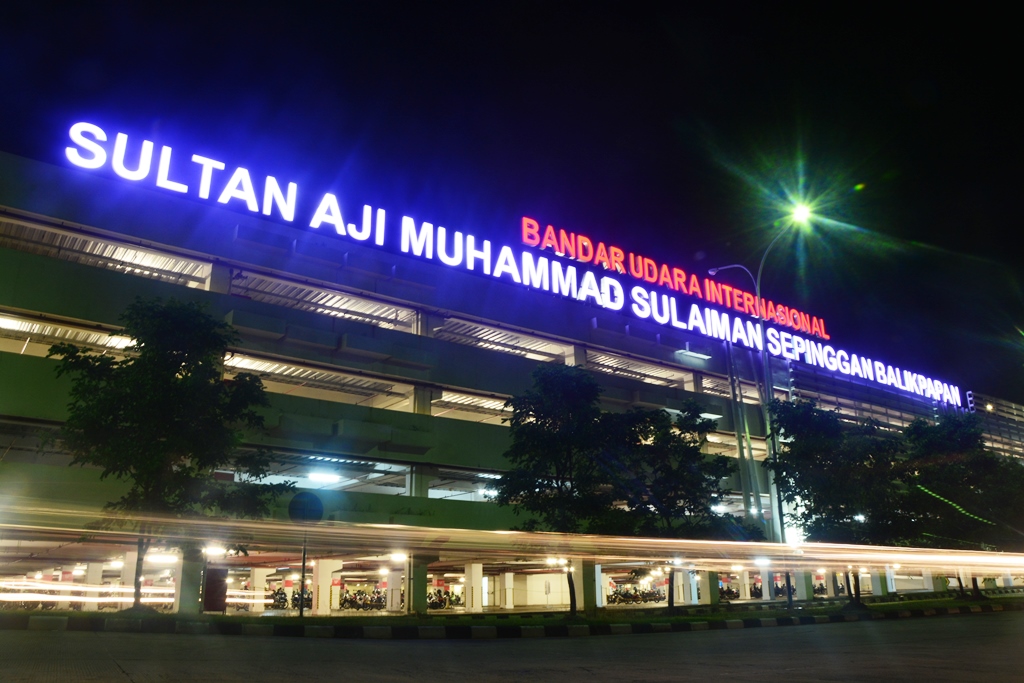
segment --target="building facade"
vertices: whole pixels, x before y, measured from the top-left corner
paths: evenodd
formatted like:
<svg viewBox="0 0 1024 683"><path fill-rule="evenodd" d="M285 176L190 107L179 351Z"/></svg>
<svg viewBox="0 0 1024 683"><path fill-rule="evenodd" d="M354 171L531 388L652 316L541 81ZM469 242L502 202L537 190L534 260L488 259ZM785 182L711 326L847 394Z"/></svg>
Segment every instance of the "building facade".
<svg viewBox="0 0 1024 683"><path fill-rule="evenodd" d="M245 448L267 447L275 453L275 476L319 493L329 520L475 529L506 529L517 520L490 501L508 443L505 400L531 386L531 372L540 363L580 364L593 371L603 388L603 408L622 411L633 406L678 410L687 399L697 399L717 424L707 450L738 460L725 510L763 523L770 538L779 531L771 484L761 464L767 453L757 376L762 347L770 358L775 397L813 399L852 418L872 417L894 428L947 411L978 409L985 417L988 446L1013 457L1022 457L1024 408L855 354L830 339L825 321L713 279L529 217L517 218L502 241L402 214L402 207L369 207L339 191L306 198L302 187L273 177L253 178L247 170L80 123L64 138L65 158L46 163L0 153L0 447L0 493L38 501L51 500L96 508L119 495L117 482L100 481L96 470L68 468L66 455L39 448L38 431L54 430L66 415L68 381L56 378L48 346L63 340L117 354L127 341L117 335L119 314L137 297L198 301L239 330L240 342L226 361L226 372L260 373L272 399L263 432L247 434Z"/></svg>

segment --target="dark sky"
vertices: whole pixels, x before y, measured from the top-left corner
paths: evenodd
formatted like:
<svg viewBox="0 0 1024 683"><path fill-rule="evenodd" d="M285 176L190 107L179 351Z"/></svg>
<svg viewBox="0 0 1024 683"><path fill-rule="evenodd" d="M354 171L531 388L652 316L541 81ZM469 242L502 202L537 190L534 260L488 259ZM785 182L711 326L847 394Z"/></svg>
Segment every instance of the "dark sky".
<svg viewBox="0 0 1024 683"><path fill-rule="evenodd" d="M172 4L8 2L0 12L0 149L60 164L67 125L81 118L211 155L323 188L352 187L368 203L431 216L439 223L514 238L520 215L622 244L696 272L737 260L755 267L775 228L785 187L825 198L820 214L855 228L820 221L812 234L781 242L769 259L765 289L828 319L831 334L845 346L980 391L1024 402L1024 311L1016 237L1022 110L1013 21L990 14L878 11L854 5L811 10L730 5L719 11L663 8L669 3L297 3L176 3Z"/></svg>

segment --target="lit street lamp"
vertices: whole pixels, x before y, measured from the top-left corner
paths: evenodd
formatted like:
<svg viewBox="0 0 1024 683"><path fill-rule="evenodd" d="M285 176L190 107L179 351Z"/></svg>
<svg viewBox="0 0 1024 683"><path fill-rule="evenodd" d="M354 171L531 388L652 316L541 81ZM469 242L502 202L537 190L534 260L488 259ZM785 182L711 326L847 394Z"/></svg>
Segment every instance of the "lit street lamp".
<svg viewBox="0 0 1024 683"><path fill-rule="evenodd" d="M709 269L709 275L714 276L723 270L738 269L746 273L751 279L755 288L755 307L761 328L762 340L760 351L762 371L761 381L756 382L760 399L762 413L766 431L766 446L774 464L778 464L778 455L767 405L773 394L770 365L764 337L767 323L762 307L761 282L767 257L775 245L787 231L783 228L773 239L763 253L756 276L743 264L733 264ZM790 218L795 225L808 226L813 215L811 209L807 204L799 203L792 208ZM777 541L786 543L785 528L783 514L783 504L781 491L776 483L776 497ZM792 595L790 575L787 570L786 577L787 601L792 608Z"/></svg>

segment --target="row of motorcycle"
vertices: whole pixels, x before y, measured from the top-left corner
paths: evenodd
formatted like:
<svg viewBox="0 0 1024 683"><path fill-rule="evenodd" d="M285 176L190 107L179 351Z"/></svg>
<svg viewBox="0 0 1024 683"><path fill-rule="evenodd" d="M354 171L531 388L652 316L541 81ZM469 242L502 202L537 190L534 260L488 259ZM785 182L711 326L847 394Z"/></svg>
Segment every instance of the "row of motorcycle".
<svg viewBox="0 0 1024 683"><path fill-rule="evenodd" d="M300 599L305 603L304 609L312 609L312 593L309 589L297 590L292 593L290 597L283 588L279 587L267 596L271 601L270 608L275 610L300 609Z"/></svg>
<svg viewBox="0 0 1024 683"><path fill-rule="evenodd" d="M360 590L353 592L345 591L340 600L341 609L349 609L366 611L373 610L384 610L386 606L386 596L383 590L376 589L370 592ZM297 590L292 593L290 597L284 589L279 587L267 596L271 600L270 608L276 610L299 610L301 599L304 603L304 609L312 609L313 604L312 593L309 589ZM404 590L401 597L404 605Z"/></svg>
<svg viewBox="0 0 1024 683"><path fill-rule="evenodd" d="M667 600L665 593L658 589L651 589L641 590L634 587L633 589L617 589L608 594L607 604L628 604L655 603Z"/></svg>
<svg viewBox="0 0 1024 683"><path fill-rule="evenodd" d="M344 610L356 610L360 611L383 610L387 607L387 597L385 591L378 589L369 592L360 590L353 592L346 590L340 598L340 607ZM303 590L300 597L300 591L294 591L290 597L284 589L280 587L266 596L271 600L270 609L279 610L299 610L299 600L304 598L306 609L312 609L312 592L308 589ZM463 602L461 595L447 591L436 590L427 593L427 608L433 610L451 609L462 606ZM405 597L403 589L400 600L404 606Z"/></svg>

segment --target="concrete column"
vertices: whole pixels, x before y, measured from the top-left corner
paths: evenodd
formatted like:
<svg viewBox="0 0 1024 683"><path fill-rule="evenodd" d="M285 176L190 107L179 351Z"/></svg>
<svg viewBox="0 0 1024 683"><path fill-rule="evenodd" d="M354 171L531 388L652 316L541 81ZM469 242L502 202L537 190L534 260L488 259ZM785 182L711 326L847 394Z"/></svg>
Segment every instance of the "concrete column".
<svg viewBox="0 0 1024 683"><path fill-rule="evenodd" d="M699 583L697 573L693 571L683 571L684 581L684 598L683 602L686 604L698 604L699 598Z"/></svg>
<svg viewBox="0 0 1024 683"><path fill-rule="evenodd" d="M959 570L958 575L961 585L965 591L969 591L973 589L972 582L972 573L967 570Z"/></svg>
<svg viewBox="0 0 1024 683"><path fill-rule="evenodd" d="M103 562L92 562L87 565L84 580L85 584L98 586L102 584ZM83 611L98 611L100 603L90 601L82 602L82 607ZM84 595L88 597L99 597L101 592L85 591Z"/></svg>
<svg viewBox="0 0 1024 683"><path fill-rule="evenodd" d="M935 585L932 573L930 570L922 570L923 586L924 591L935 591Z"/></svg>
<svg viewBox="0 0 1024 683"><path fill-rule="evenodd" d="M890 566L886 566L885 570L885 574L888 592L891 593L895 593L897 592L895 580L895 569Z"/></svg>
<svg viewBox="0 0 1024 683"><path fill-rule="evenodd" d="M435 331L443 326L444 322L444 317L421 312L415 314L413 333L422 336L431 337L435 337Z"/></svg>
<svg viewBox="0 0 1024 683"><path fill-rule="evenodd" d="M135 573L138 554L137 550L132 550L125 553L120 580L121 586L134 590L136 579ZM117 604L119 609L129 607L133 600L133 596L131 592L123 593L118 592L121 602Z"/></svg>
<svg viewBox="0 0 1024 683"><path fill-rule="evenodd" d="M775 600L774 591L774 572L770 571L762 571L760 575L762 580L762 600Z"/></svg>
<svg viewBox="0 0 1024 683"><path fill-rule="evenodd" d="M64 611L70 609L70 590L67 586L73 584L73 574L69 576L67 581L65 581L65 571L70 573L72 569L65 570L62 566L59 571L56 572L59 578L55 583L55 588L62 599L56 603L55 609ZM50 570L52 575L54 570Z"/></svg>
<svg viewBox="0 0 1024 683"><path fill-rule="evenodd" d="M295 588L299 585L301 572L295 572L295 579L291 579L293 574L288 570L282 576L281 587L285 589L285 597L288 605L285 609L292 609L292 596L295 592Z"/></svg>
<svg viewBox="0 0 1024 683"><path fill-rule="evenodd" d="M175 579L174 609L177 614L199 614L201 610L200 598L204 564L202 552L198 547L183 547Z"/></svg>
<svg viewBox="0 0 1024 683"><path fill-rule="evenodd" d="M499 575L499 583L498 587L499 593L499 607L506 609L511 609L515 607L514 592L514 573L508 572Z"/></svg>
<svg viewBox="0 0 1024 683"><path fill-rule="evenodd" d="M698 572L700 580L699 582L700 590L699 604L712 605L719 603L719 597L718 572Z"/></svg>
<svg viewBox="0 0 1024 683"><path fill-rule="evenodd" d="M578 607L589 616L595 616L599 603L600 598L603 594L602 585L602 574L600 566L589 560L584 560L578 563L581 569L574 578L576 584L582 584L583 600L578 602Z"/></svg>
<svg viewBox="0 0 1024 683"><path fill-rule="evenodd" d="M432 411L432 401L441 397L443 392L440 389L432 387L414 386L413 391L413 413L423 415L431 415Z"/></svg>
<svg viewBox="0 0 1024 683"><path fill-rule="evenodd" d="M232 275L231 267L219 262L213 262L209 282L209 291L224 294L229 294L230 290Z"/></svg>
<svg viewBox="0 0 1024 683"><path fill-rule="evenodd" d="M291 579L292 574L288 573L284 574L282 585L285 591L287 599L287 609L291 609L291 600L298 584L301 580L301 572L296 574L297 578Z"/></svg>
<svg viewBox="0 0 1024 683"><path fill-rule="evenodd" d="M739 573L739 589L740 599L745 600L751 599L750 584L750 572L745 570Z"/></svg>
<svg viewBox="0 0 1024 683"><path fill-rule="evenodd" d="M174 590L172 610L176 613L179 611L179 605L181 598L181 584L183 564L183 557L179 554L177 561L173 566L172 570L174 578ZM155 579L160 576L160 572L154 572L152 576L155 586Z"/></svg>
<svg viewBox="0 0 1024 683"><path fill-rule="evenodd" d="M566 365L573 366L586 366L587 359L586 358L586 348L577 345L572 347L566 357L565 361Z"/></svg>
<svg viewBox="0 0 1024 683"><path fill-rule="evenodd" d="M483 611L483 584L482 563L473 563L465 566L464 603L466 611L471 613Z"/></svg>
<svg viewBox="0 0 1024 683"><path fill-rule="evenodd" d="M393 613L403 611L401 596L403 585L403 570L400 568L391 568L386 576L387 585L386 594L386 610Z"/></svg>
<svg viewBox="0 0 1024 683"><path fill-rule="evenodd" d="M826 590L826 596L829 598L834 598L838 597L838 583L835 572L827 571L825 574L823 579Z"/></svg>
<svg viewBox="0 0 1024 683"><path fill-rule="evenodd" d="M573 576L573 584L576 600L577 610L583 612L585 608L585 598L584 589L587 582L584 578L580 570L584 562L580 559L574 559L572 567L575 571L572 572ZM563 577L564 584L568 589L568 577ZM568 605L568 599L566 604Z"/></svg>
<svg viewBox="0 0 1024 683"><path fill-rule="evenodd" d="M267 578L276 570L267 568L252 568L250 571L250 581L252 589L255 592L254 599L265 599L267 591L266 590ZM250 605L250 611L253 613L261 613L266 609L266 605L262 602L257 602Z"/></svg>
<svg viewBox="0 0 1024 683"><path fill-rule="evenodd" d="M689 571L677 568L673 573L675 600L676 606L690 604L688 594Z"/></svg>
<svg viewBox="0 0 1024 683"><path fill-rule="evenodd" d="M332 591L332 573L342 570L343 564L342 560L324 559L316 560L312 573L312 615L317 616L330 616L332 609L339 608L340 589Z"/></svg>
<svg viewBox="0 0 1024 683"><path fill-rule="evenodd" d="M795 590L795 599L800 600L812 600L814 596L813 589L813 576L810 572L800 571L792 573L792 579Z"/></svg>
<svg viewBox="0 0 1024 683"><path fill-rule="evenodd" d="M423 615L427 614L427 592L430 588L427 578L429 563L438 559L434 557L428 557L420 555L413 555L406 562L406 603L410 612Z"/></svg>
<svg viewBox="0 0 1024 683"><path fill-rule="evenodd" d="M876 567L871 568L870 581L872 595L876 597L889 595L888 581L886 577L886 570Z"/></svg>
<svg viewBox="0 0 1024 683"><path fill-rule="evenodd" d="M785 510L779 508L779 496L774 474L771 470L763 470L766 481L770 504L771 519L766 521L771 532L769 538L781 542L783 535L783 525ZM769 443L769 450L774 447Z"/></svg>
<svg viewBox="0 0 1024 683"><path fill-rule="evenodd" d="M429 486L431 481L437 477L437 469L428 467L421 465L411 465L406 478L406 495L425 498L429 498Z"/></svg>
<svg viewBox="0 0 1024 683"><path fill-rule="evenodd" d="M1008 573L1002 575L999 579L998 586L1005 588L1009 588L1014 586L1014 578L1012 574Z"/></svg>

